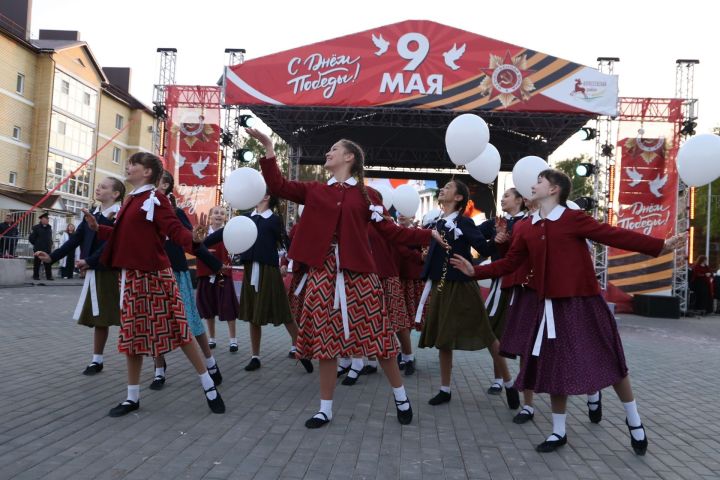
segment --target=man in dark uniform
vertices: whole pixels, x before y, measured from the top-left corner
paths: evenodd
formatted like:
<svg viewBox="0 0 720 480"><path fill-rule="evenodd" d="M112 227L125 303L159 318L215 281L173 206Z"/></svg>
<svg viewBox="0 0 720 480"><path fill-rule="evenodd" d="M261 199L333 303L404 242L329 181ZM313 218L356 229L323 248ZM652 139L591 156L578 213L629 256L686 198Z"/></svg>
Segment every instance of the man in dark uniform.
<svg viewBox="0 0 720 480"><path fill-rule="evenodd" d="M33 246L33 252L43 251L49 254L53 249L53 243L52 228L49 224L49 214L46 212L40 215L40 223L34 226L28 240ZM40 280L39 275L39 269L42 262L38 257L34 257L33 272L33 280ZM44 266L47 280L53 281L51 267L51 263L45 263Z"/></svg>

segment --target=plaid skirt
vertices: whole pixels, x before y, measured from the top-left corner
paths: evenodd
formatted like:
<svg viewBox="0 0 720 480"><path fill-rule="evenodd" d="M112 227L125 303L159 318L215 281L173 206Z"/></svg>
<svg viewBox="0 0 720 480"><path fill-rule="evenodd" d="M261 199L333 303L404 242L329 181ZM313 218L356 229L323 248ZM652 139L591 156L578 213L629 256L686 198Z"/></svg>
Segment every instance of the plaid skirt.
<svg viewBox="0 0 720 480"><path fill-rule="evenodd" d="M168 268L160 271L150 272L129 269L125 271L125 285L122 296L118 350L127 355L146 355L154 357L165 354L188 343L192 342L193 338L187 324L185 310L172 270Z"/></svg>
<svg viewBox="0 0 720 480"><path fill-rule="evenodd" d="M427 305L424 306L420 322L415 322L415 317L417 312L424 288L425 282L419 279L401 279L401 288L410 321L408 328L421 331L427 314ZM429 303L429 297L427 301Z"/></svg>
<svg viewBox="0 0 720 480"><path fill-rule="evenodd" d="M335 246L331 245L321 267L311 267L309 271L296 345L298 358L332 359L339 357L348 357L377 356L381 358L388 358L396 356L398 352L397 341L387 317L384 306L382 286L376 274L355 272L344 270L345 288L349 329L349 338L345 337L341 310L334 307L337 273Z"/></svg>
<svg viewBox="0 0 720 480"><path fill-rule="evenodd" d="M297 296L295 293L304 275L304 272L297 271L292 273L292 279L289 286L287 294L291 315L294 320L299 323L306 290L306 286L305 284Z"/></svg>

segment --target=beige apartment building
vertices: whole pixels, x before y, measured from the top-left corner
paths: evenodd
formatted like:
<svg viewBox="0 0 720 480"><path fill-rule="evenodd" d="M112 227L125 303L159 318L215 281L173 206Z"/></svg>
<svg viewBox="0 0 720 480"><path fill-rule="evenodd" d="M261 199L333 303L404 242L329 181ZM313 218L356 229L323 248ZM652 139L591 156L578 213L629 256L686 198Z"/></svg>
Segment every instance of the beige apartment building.
<svg viewBox="0 0 720 480"><path fill-rule="evenodd" d="M11 213L18 218L103 146L97 156L59 188L56 193L43 202L36 214L21 223L21 237L26 233L42 211L50 211L54 231L61 232L68 221L78 221L80 209L92 206L94 186L106 176L124 177L124 164L127 157L138 151L152 151L153 112L129 93L130 68L101 68L88 45L76 31L41 30L37 39L30 38L31 0L0 2L0 143L0 214Z"/></svg>

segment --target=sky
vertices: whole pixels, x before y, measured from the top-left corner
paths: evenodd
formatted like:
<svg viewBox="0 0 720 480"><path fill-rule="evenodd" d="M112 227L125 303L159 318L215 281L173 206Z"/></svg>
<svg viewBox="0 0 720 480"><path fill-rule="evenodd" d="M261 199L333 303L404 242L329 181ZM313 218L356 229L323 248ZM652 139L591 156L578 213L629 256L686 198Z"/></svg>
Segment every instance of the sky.
<svg viewBox="0 0 720 480"><path fill-rule="evenodd" d="M31 31L34 38L41 29L79 30L102 67L132 67L131 94L151 105L153 83L157 83L159 72L158 46L178 48L176 79L178 84L215 84L226 61L225 48L245 48L249 59L409 19L431 20L596 68L598 56L618 57L622 60L614 66L619 77L620 96L672 98L675 92L675 60L679 58L700 59L695 71L694 96L699 99L698 133L709 132L720 123L720 96L717 91L720 74L720 56L717 52L717 9L712 1L628 1L606 0L599 2L561 0L544 2L522 0L504 1L389 1L365 0L358 2L328 1L289 1L267 0L256 2L233 0L33 0ZM571 139L550 157L555 161L582 153L593 153L594 143Z"/></svg>

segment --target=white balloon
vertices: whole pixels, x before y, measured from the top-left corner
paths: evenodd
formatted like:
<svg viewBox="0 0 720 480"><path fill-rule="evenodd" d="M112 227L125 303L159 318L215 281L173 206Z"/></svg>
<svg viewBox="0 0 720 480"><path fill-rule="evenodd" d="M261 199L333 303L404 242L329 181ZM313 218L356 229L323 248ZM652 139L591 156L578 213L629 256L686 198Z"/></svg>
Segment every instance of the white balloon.
<svg viewBox="0 0 720 480"><path fill-rule="evenodd" d="M531 187L537 183L539 173L549 168L549 166L545 160L536 156L526 156L519 160L515 165L512 172L513 184L523 197L528 198L532 197Z"/></svg>
<svg viewBox="0 0 720 480"><path fill-rule="evenodd" d="M298 207L298 217L301 217L303 213L304 209L304 205L302 204L301 203Z"/></svg>
<svg viewBox="0 0 720 480"><path fill-rule="evenodd" d="M422 220L422 224L423 226L428 225L434 221L439 218L442 213L442 211L438 208L434 208L436 209L432 209L425 214Z"/></svg>
<svg viewBox="0 0 720 480"><path fill-rule="evenodd" d="M229 220L225 226L223 232L223 243L230 254L239 254L245 252L253 246L257 238L257 229L256 225L249 217L243 216L236 216Z"/></svg>
<svg viewBox="0 0 720 480"><path fill-rule="evenodd" d="M382 197L382 200L384 208L389 211L392 206L394 201L393 194L393 190L390 186L382 184L373 184L369 186L374 189L380 193Z"/></svg>
<svg viewBox="0 0 720 480"><path fill-rule="evenodd" d="M680 177L687 185L695 187L702 186L710 183L720 176L720 136L712 134L700 134L689 139L681 146L677 155L677 167Z"/></svg>
<svg viewBox="0 0 720 480"><path fill-rule="evenodd" d="M393 202L397 211L405 217L414 217L420 205L420 197L418 191L412 186L408 184L403 184L394 189L393 196Z"/></svg>
<svg viewBox="0 0 720 480"><path fill-rule="evenodd" d="M494 181L497 177L500 170L501 163L501 159L499 151L493 145L488 143L484 151L475 159L466 165L465 167L470 175L479 182L488 184Z"/></svg>
<svg viewBox="0 0 720 480"><path fill-rule="evenodd" d="M572 210L582 210L582 209L578 204L571 200L567 200L566 203L568 208Z"/></svg>
<svg viewBox="0 0 720 480"><path fill-rule="evenodd" d="M257 170L247 167L242 167L231 172L226 178L223 187L223 197L228 204L234 209L241 210L247 210L256 206L263 198L266 194L266 184L264 179L261 174Z"/></svg>
<svg viewBox="0 0 720 480"><path fill-rule="evenodd" d="M486 288L490 289L492 284L492 280L493 279L490 278L486 279L478 280L477 282L480 287ZM491 259L487 258L489 259L484 260L480 265L487 265L491 263Z"/></svg>
<svg viewBox="0 0 720 480"><path fill-rule="evenodd" d="M453 119L447 127L445 139L446 149L452 162L457 165L464 165L471 162L484 152L489 140L489 130L485 121L477 115L471 114L463 114Z"/></svg>

